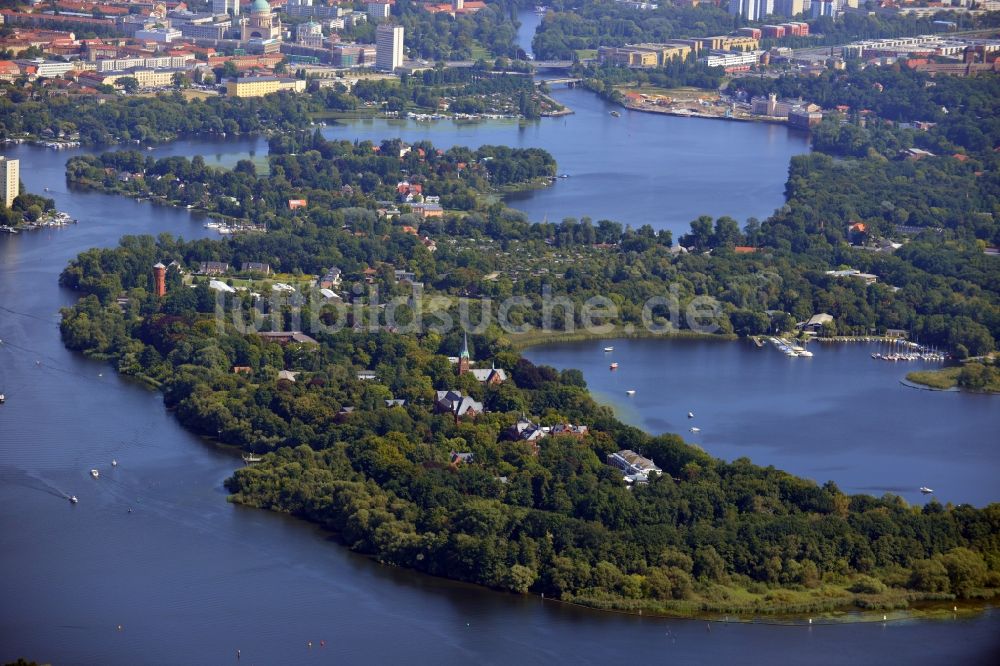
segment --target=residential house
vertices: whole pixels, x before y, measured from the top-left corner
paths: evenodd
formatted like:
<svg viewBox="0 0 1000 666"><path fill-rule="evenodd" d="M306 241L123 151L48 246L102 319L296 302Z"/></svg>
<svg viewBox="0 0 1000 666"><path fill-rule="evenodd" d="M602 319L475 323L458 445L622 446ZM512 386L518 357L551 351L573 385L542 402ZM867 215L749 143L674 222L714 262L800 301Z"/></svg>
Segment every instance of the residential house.
<svg viewBox="0 0 1000 666"><path fill-rule="evenodd" d="M342 273L340 269L332 266L321 278L319 282L320 288L329 289L340 285L342 281Z"/></svg>
<svg viewBox="0 0 1000 666"><path fill-rule="evenodd" d="M278 332L258 332L257 335L266 341L275 342L282 345L286 345L292 343L318 345L317 341L309 336L299 331L282 331Z"/></svg>
<svg viewBox="0 0 1000 666"><path fill-rule="evenodd" d="M460 418L467 417L474 418L478 415L484 412L483 404L467 396L463 396L461 392L456 390L449 390L447 391L437 391L436 395L435 408L438 413L451 413L456 420Z"/></svg>
<svg viewBox="0 0 1000 666"><path fill-rule="evenodd" d="M863 280L867 284L875 284L878 279L876 275L862 272L856 269L846 269L844 270L831 270L825 271L825 274L837 278L855 278Z"/></svg>
<svg viewBox="0 0 1000 666"><path fill-rule="evenodd" d="M265 275L271 275L272 269L268 263L254 262L243 262L241 265L241 272L246 273L261 273Z"/></svg>
<svg viewBox="0 0 1000 666"><path fill-rule="evenodd" d="M522 418L504 432L504 436L508 439L514 441L521 441L534 442L545 437L547 434L543 428L527 419Z"/></svg>
<svg viewBox="0 0 1000 666"><path fill-rule="evenodd" d="M224 262L212 261L204 261L199 263L199 268L198 273L206 275L221 275L227 273L229 270L229 264Z"/></svg>
<svg viewBox="0 0 1000 666"><path fill-rule="evenodd" d="M431 218L443 217L445 211L439 203L412 203L411 206L412 212L424 219Z"/></svg>
<svg viewBox="0 0 1000 666"><path fill-rule="evenodd" d="M824 324L833 323L834 319L832 315L825 313L820 313L812 316L808 321L798 324L798 327L803 329L807 333L815 334L819 332L823 329Z"/></svg>
<svg viewBox="0 0 1000 666"><path fill-rule="evenodd" d="M647 483L650 476L662 474L662 470L651 460L631 450L628 449L609 454L606 459L607 464L622 471L624 480L628 483Z"/></svg>
<svg viewBox="0 0 1000 666"><path fill-rule="evenodd" d="M584 425L575 425L566 423L568 424L558 424L551 427L550 432L551 436L572 436L577 438L581 438L589 432L588 426Z"/></svg>
<svg viewBox="0 0 1000 666"><path fill-rule="evenodd" d="M471 463L474 459L474 454L470 452L460 452L450 451L450 464L457 466L464 463Z"/></svg>
<svg viewBox="0 0 1000 666"><path fill-rule="evenodd" d="M397 269L394 272L394 276L397 282L415 284L417 284L415 273L409 271Z"/></svg>
<svg viewBox="0 0 1000 666"><path fill-rule="evenodd" d="M508 376L505 370L496 368L495 366L487 369L470 369L469 371L480 383L484 383L490 385L498 385L508 380Z"/></svg>
<svg viewBox="0 0 1000 666"><path fill-rule="evenodd" d="M292 383L296 383L296 378L299 372L295 372L286 370L280 370L277 377L278 381L286 381Z"/></svg>

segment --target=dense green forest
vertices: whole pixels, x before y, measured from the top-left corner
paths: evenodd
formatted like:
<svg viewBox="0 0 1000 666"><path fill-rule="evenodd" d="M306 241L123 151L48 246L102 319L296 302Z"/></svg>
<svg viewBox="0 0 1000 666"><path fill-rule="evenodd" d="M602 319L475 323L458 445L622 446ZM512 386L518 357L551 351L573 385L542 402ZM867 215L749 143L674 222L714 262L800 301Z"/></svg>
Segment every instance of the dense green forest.
<svg viewBox="0 0 1000 666"><path fill-rule="evenodd" d="M66 270L62 282L91 295L64 311L63 336L68 347L114 359L120 372L148 377L161 384L166 405L193 431L269 456L226 482L238 502L292 513L332 529L345 544L385 562L517 592L536 592L602 607L678 612L818 611L853 604L868 608L901 607L918 598L982 597L1000 585L1000 507L907 506L897 497L844 496L831 481L821 486L744 460L724 464L673 435L651 436L622 424L590 398L580 373L535 366L520 357L495 327L471 338L472 355L480 364L508 368L510 380L498 385L481 384L470 375L458 375L445 357L459 352L460 331L411 335L366 331L312 332L320 343L282 346L213 322L217 300L204 282L186 288L177 268L246 240L181 242L165 237L126 237L117 249L87 251ZM603 456L622 447L640 451L654 459L666 474L629 490ZM590 428L584 436L549 436L533 447L503 435L522 416L544 425L581 424ZM434 390L458 389L484 404L485 412L468 420L434 412ZM166 298L152 297L148 277L154 261L172 261ZM295 381L277 378L279 369L296 372ZM358 378L360 370L373 370L375 381ZM124 307L115 302L122 289L129 297ZM458 465L455 452L473 454Z"/></svg>
<svg viewBox="0 0 1000 666"><path fill-rule="evenodd" d="M0 226L18 226L24 223L34 223L45 213L54 210L55 202L51 199L25 192L22 185L20 194L14 199L10 208L0 206Z"/></svg>
<svg viewBox="0 0 1000 666"><path fill-rule="evenodd" d="M309 114L331 108L339 108L339 94L333 89L312 95L277 94L259 98L241 98L221 97L187 101L178 93L161 94L155 97L111 97L50 95L46 92L7 86L5 95L0 97L0 139L28 135L36 137L68 137L78 135L80 142L89 145L165 141L188 135L230 135L259 133L269 130L292 130L309 125Z"/></svg>
<svg viewBox="0 0 1000 666"><path fill-rule="evenodd" d="M542 151L489 147L440 151L422 142L406 151L399 141L353 144L303 132L271 139L270 176L260 177L248 161L230 172L206 168L202 159L169 158L157 162L140 153L126 152L71 159L67 175L73 183L118 192L160 198L268 227L270 233L219 246L199 259L263 256L283 270L322 274L325 262L355 271L384 264L415 273L429 294L488 299L495 315L503 298L522 295L533 305L518 316L534 327L542 325L542 292L568 296L578 305L595 296L611 297L617 309L611 325L644 325L643 304L674 286L682 309L698 296L710 296L720 302L719 332L748 335L790 329L816 312L829 312L836 320L831 333L865 334L891 327L912 331L922 342L947 348L960 356L993 352L1000 337L1000 296L996 287L1000 260L981 251L984 244L998 240L996 168L983 169L998 159L991 150L964 161L946 155L914 161L877 155L848 162L819 153L793 158L786 190L787 203L766 221L699 218L678 242L691 252L676 252L672 235L644 226L637 230L610 220L568 219L560 223L530 224L522 216L482 195L496 188L544 179L556 173L554 160ZM394 220L379 216L380 201L397 201L396 183L408 178L452 213L440 218L420 219L399 202L401 216ZM824 272L846 265L880 276L879 284L833 278ZM901 226L912 239L894 252L874 251L880 238L904 238ZM438 242L439 250L431 254L404 226ZM400 291L390 274L378 284L384 295ZM557 327L567 329L584 325L579 313ZM288 199L307 199L308 207L291 211ZM859 222L867 227L862 239L848 229ZM736 254L735 246L754 246L758 252Z"/></svg>

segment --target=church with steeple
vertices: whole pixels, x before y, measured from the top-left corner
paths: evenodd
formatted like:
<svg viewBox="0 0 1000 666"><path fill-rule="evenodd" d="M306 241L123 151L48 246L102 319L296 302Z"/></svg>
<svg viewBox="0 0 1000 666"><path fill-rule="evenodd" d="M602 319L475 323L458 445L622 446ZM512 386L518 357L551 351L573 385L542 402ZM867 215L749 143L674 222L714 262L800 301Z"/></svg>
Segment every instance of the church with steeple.
<svg viewBox="0 0 1000 666"><path fill-rule="evenodd" d="M470 353L469 350L467 333L463 333L463 346L459 356L458 367L458 374L463 375L469 372L471 363Z"/></svg>
<svg viewBox="0 0 1000 666"><path fill-rule="evenodd" d="M505 370L496 368L494 363L491 368L477 369L471 368L471 356L469 350L467 333L463 333L463 346L458 361L458 374L462 375L470 373L481 383L489 385L497 385L507 381L508 376Z"/></svg>

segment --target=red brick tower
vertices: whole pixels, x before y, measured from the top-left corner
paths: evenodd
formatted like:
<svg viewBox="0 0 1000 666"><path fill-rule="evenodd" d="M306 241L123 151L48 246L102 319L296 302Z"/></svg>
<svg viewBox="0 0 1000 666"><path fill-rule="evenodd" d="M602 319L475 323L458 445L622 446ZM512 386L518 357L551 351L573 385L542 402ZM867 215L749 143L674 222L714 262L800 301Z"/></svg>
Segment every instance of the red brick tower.
<svg viewBox="0 0 1000 666"><path fill-rule="evenodd" d="M162 263L158 262L153 268L155 284L155 292L158 297L163 297L166 293L166 286L165 282L166 268Z"/></svg>

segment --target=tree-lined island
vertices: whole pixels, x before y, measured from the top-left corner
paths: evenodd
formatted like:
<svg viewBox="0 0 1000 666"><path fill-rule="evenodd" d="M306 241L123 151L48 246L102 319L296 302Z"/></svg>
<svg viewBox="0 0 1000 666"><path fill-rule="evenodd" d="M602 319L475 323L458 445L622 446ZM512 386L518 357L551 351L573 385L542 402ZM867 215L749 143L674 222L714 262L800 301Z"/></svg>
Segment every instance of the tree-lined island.
<svg viewBox="0 0 1000 666"><path fill-rule="evenodd" d="M844 495L832 481L821 485L743 460L724 462L672 435L654 436L623 424L590 397L580 372L533 366L517 352L517 337L495 323L465 338L459 326L464 310L497 323L504 298L523 299L506 312L507 322L541 328L546 322L545 297L565 297L570 315L548 312L558 338L585 324L581 312L588 299L602 294L615 306L598 321L613 328L641 325L647 299L673 293L682 312L700 296L719 302L717 335L752 335L791 329L820 310L836 313L818 332L833 335L902 328L957 355L986 355L995 348L997 295L989 286L998 268L975 242L997 232L976 209L995 201L995 190L976 172L992 151L969 151L970 159L899 157L894 143L880 153L875 142L913 140L909 131L871 124L854 132L873 147L864 158L834 158L820 151L792 160L786 205L764 222L701 218L676 243L669 233L602 220L532 224L494 199L496 188L555 174L555 161L543 151L436 149L431 143L350 143L303 132L272 139L268 177L246 161L227 171L182 158L160 159L129 151L71 160L66 171L74 184L202 209L265 230L211 242L129 236L118 248L85 252L65 270L61 283L90 295L64 313L62 332L68 346L115 362L120 371L156 383L182 423L197 433L242 448L255 462L226 482L234 501L298 515L332 530L347 546L388 563L461 580L603 608L671 614L793 612L903 608L921 600L990 599L998 587L998 508L930 504L913 508L895 496ZM891 253L877 250L903 220L914 224L906 243ZM689 328L664 307L645 313L676 334ZM418 310L441 326L405 333ZM883 279L872 282L836 274L844 264ZM935 186L903 187L904 180L932 172ZM266 319L259 333L236 327L256 313ZM942 194L967 182L977 198ZM909 215L882 204L891 191ZM945 209L949 228L934 227Z"/></svg>
<svg viewBox="0 0 1000 666"><path fill-rule="evenodd" d="M830 619L925 615L988 607L1000 592L1000 505L909 504L898 495L845 494L834 480L800 478L755 459L724 460L676 435L634 428L591 393L581 371L533 364L521 350L541 342L635 336L807 344L817 339L874 339L948 358L942 370L910 373L910 384L985 393L1000 391L1000 77L993 47L968 35L961 76L950 76L945 55L862 66L863 50L801 73L789 47L826 47L860 38L909 37L934 27L930 16L819 16L786 30L717 6L557 0L540 24L532 49L570 81L612 103L647 111L683 89L692 105L717 106L721 119L760 105L772 122L780 104L804 115L813 152L791 158L782 205L765 219L701 215L683 233L591 217L535 221L503 202L507 195L560 183L556 156L540 148L435 145L433 141L357 141L335 125L339 117L518 119L518 128L566 112L514 41L519 2L367 3L366 10L297 4L285 10L298 42L274 51L283 31L264 0L255 1L237 39L216 39L220 52L190 43L197 64L154 92L133 76L97 83L104 71L55 77L29 75L31 40L4 26L0 41L26 55L0 88L0 139L96 147L66 161L68 187L198 212L222 238L125 235L116 247L87 249L66 265L58 282L81 297L60 313L63 344L161 392L164 404L185 428L247 463L224 481L231 503L293 515L331 533L344 546L386 565L596 609L667 616L751 619L765 614ZM269 155L222 169L196 156L155 157L151 145L187 137L211 138L266 135ZM53 213L55 202L14 184L0 226L15 232ZM310 59L361 57L374 41L391 65L381 74ZM66 65L113 46L88 33L77 54L65 43ZM62 24L73 19L42 11L11 15L11 20ZM968 15L955 29L990 28L997 14ZM281 92L242 97L234 91L253 85L284 86ZM337 12L338 30L310 21L316 11ZM599 111L607 122L627 122L613 105ZM595 152L619 148L582 135ZM412 60L404 68L401 25Z"/></svg>

